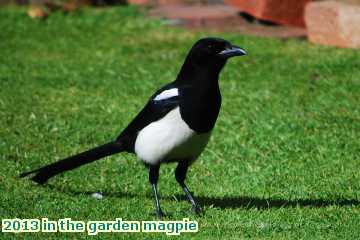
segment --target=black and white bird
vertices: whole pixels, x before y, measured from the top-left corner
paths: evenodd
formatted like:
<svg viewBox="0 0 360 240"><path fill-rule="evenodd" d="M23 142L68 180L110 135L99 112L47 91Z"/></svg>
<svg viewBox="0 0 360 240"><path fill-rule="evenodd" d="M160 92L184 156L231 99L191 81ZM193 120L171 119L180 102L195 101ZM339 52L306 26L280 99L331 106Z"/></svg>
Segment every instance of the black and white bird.
<svg viewBox="0 0 360 240"><path fill-rule="evenodd" d="M161 209L157 187L160 166L162 163L177 162L175 173L176 180L182 188L196 213L201 213L201 209L185 184L186 175L188 168L199 156L207 145L219 113L221 102L221 96L218 82L219 74L229 58L246 54L245 50L219 38L204 38L197 41L190 50L180 71L177 76L176 80L164 86L154 93L144 107L115 140L92 149L29 172L21 173L21 177L34 173L32 180L43 185L48 179L58 174L105 157L124 151L136 154L139 159L149 168L149 180L154 193L156 213L160 218L165 215Z"/></svg>

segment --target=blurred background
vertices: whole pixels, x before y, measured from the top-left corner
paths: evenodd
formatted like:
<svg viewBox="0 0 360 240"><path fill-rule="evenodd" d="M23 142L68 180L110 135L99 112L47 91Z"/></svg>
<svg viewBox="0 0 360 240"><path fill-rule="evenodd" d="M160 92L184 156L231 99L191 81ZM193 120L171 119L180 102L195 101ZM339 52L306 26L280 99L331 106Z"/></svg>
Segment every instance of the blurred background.
<svg viewBox="0 0 360 240"><path fill-rule="evenodd" d="M319 1L315 0L0 0L0 6L19 4L18 5L29 5L28 15L33 18L45 19L50 14L55 11L71 12L85 6L94 6L99 7L119 5L135 5L150 9L149 15L166 19L168 24L175 25L181 25L192 29L230 31L251 35L266 36L273 36L283 38L306 38L315 43L343 47L360 47L360 41L360 0Z"/></svg>
<svg viewBox="0 0 360 240"><path fill-rule="evenodd" d="M28 13L29 17L43 19L55 11L71 12L85 6L137 5L151 10L147 12L152 16L159 17L165 20L171 25L181 25L193 29L227 31L237 32L250 35L267 36L273 36L283 38L306 38L312 42L320 44L342 47L360 47L360 0L323 1L315 0L0 0L1 6L18 4L29 6Z"/></svg>

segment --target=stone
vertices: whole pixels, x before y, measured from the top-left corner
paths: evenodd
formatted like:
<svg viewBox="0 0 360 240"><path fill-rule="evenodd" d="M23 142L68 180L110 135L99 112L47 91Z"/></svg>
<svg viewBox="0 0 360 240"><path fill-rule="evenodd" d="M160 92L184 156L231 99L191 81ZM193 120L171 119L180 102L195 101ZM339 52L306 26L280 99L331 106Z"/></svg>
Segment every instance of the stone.
<svg viewBox="0 0 360 240"><path fill-rule="evenodd" d="M29 17L36 19L34 18L41 19L46 19L48 17L48 13L45 11L43 7L35 5L31 5L28 10L27 12Z"/></svg>
<svg viewBox="0 0 360 240"><path fill-rule="evenodd" d="M308 37L309 41L320 44L352 48L360 48L360 5L349 2L331 1L321 1L319 2L314 2L310 3L306 6L305 15Z"/></svg>
<svg viewBox="0 0 360 240"><path fill-rule="evenodd" d="M238 8L242 12L244 12L257 18L263 20L270 21L276 23L290 26L303 27L305 26L304 15L304 9L306 4L312 0L296 0L292 1L288 0L223 0L228 4Z"/></svg>
<svg viewBox="0 0 360 240"><path fill-rule="evenodd" d="M98 200L104 199L103 198L103 196L101 192L95 192L91 194L92 197Z"/></svg>

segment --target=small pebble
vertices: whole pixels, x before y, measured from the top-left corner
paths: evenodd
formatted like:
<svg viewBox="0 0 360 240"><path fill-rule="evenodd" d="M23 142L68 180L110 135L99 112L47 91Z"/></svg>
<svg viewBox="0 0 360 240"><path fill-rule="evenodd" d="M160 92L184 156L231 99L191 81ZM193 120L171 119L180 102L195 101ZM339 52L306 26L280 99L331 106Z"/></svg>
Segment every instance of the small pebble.
<svg viewBox="0 0 360 240"><path fill-rule="evenodd" d="M94 193L93 193L90 195L94 198L99 200L103 198L103 197L102 193L96 192Z"/></svg>

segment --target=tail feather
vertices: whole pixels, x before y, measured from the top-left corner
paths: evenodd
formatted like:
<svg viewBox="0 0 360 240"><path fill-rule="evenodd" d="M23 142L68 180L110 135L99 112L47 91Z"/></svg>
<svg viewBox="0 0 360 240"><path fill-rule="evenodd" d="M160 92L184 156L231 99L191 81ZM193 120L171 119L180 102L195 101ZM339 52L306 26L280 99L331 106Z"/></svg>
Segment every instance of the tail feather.
<svg viewBox="0 0 360 240"><path fill-rule="evenodd" d="M121 142L116 141L110 142L81 153L75 155L45 166L38 169L27 172L22 173L19 177L24 177L31 174L36 173L32 180L40 184L44 183L50 178L56 175L65 171L71 170L78 167L92 162L101 158L115 154L121 152L125 150Z"/></svg>

